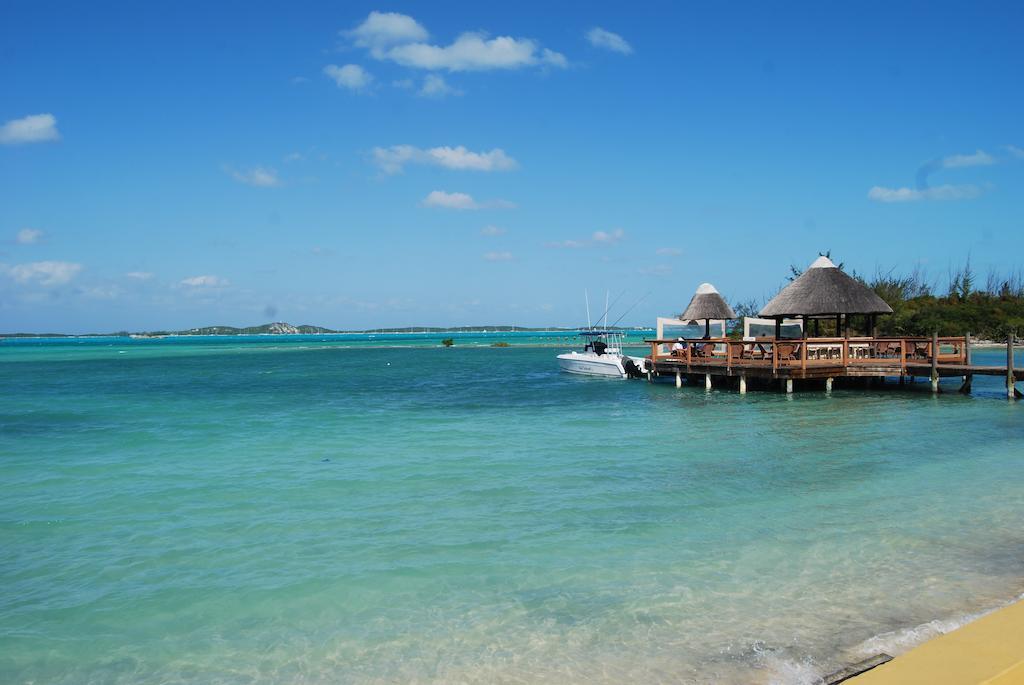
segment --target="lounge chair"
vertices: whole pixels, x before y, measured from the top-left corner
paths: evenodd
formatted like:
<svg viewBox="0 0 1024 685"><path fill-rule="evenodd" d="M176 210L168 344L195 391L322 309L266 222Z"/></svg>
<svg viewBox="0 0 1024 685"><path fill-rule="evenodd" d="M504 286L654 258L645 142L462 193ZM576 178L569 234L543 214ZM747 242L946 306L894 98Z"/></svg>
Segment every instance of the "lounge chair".
<svg viewBox="0 0 1024 685"><path fill-rule="evenodd" d="M880 342L875 344L875 358L883 358L900 357L900 344L892 342Z"/></svg>
<svg viewBox="0 0 1024 685"><path fill-rule="evenodd" d="M733 343L728 345L729 362L737 362L747 360L751 358L753 350L753 345L745 344L737 344Z"/></svg>
<svg viewBox="0 0 1024 685"><path fill-rule="evenodd" d="M693 347L694 356L700 358L711 358L714 352L715 344L713 343L704 343L702 344L695 344Z"/></svg>
<svg viewBox="0 0 1024 685"><path fill-rule="evenodd" d="M777 343L778 349L778 360L799 360L801 343Z"/></svg>
<svg viewBox="0 0 1024 685"><path fill-rule="evenodd" d="M907 357L910 359L921 360L925 360L929 359L929 355L930 343L924 342L908 342Z"/></svg>

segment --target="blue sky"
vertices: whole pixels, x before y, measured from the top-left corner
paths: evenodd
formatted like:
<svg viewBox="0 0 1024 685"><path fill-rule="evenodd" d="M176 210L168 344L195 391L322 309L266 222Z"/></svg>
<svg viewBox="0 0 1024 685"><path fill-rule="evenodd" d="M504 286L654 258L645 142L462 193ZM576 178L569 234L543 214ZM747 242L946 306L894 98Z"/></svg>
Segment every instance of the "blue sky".
<svg viewBox="0 0 1024 685"><path fill-rule="evenodd" d="M1019 269L1024 248L1024 57L1020 3L645 3L638 7L615 3L305 3L59 3L14 1L0 12L0 331L98 331L286 321L342 328L477 324L576 325L583 319L583 289L600 301L606 288L627 304L647 294L625 322L642 324L681 310L699 283L710 280L732 301L771 296L793 264L806 265L823 249L860 272L921 267L937 282L968 256L978 271Z"/></svg>

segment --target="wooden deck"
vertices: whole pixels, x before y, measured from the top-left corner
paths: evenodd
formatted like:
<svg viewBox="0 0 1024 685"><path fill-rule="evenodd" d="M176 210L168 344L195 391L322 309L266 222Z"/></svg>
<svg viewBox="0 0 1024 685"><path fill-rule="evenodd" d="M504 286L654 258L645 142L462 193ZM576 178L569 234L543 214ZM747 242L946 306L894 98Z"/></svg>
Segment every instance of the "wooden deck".
<svg viewBox="0 0 1024 685"><path fill-rule="evenodd" d="M1008 366L972 365L967 336L933 338L828 338L786 339L762 338L744 341L725 338L668 340L645 340L651 347L648 363L651 381L657 376L674 375L679 385L682 377L704 376L709 388L713 377L740 378L740 391L745 392L747 379L757 382L774 380L786 381L786 391L792 391L792 381L826 381L829 388L835 379L853 378L918 377L930 378L937 392L939 378L960 377L964 379L962 390L969 391L971 378L976 375L1000 376L1006 378L1009 393L1019 396L1012 384L1024 379L1024 369L1012 368L1012 357L1008 356Z"/></svg>

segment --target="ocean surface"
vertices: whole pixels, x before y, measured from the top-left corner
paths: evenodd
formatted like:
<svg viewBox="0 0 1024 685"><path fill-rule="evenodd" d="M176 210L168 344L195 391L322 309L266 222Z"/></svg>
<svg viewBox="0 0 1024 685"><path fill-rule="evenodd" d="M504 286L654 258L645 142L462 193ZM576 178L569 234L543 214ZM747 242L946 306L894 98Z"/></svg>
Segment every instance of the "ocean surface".
<svg viewBox="0 0 1024 685"><path fill-rule="evenodd" d="M360 339L342 336L261 336L253 338L3 340L0 349L0 684L86 684L567 683L816 683L824 673L879 651L898 652L1024 593L1024 403L1007 401L1000 379L975 378L974 395L931 395L924 386L869 391L750 393L578 377L558 372L554 359L559 335L461 336L446 350L437 336ZM1003 351L975 351L977 362L1000 363Z"/></svg>

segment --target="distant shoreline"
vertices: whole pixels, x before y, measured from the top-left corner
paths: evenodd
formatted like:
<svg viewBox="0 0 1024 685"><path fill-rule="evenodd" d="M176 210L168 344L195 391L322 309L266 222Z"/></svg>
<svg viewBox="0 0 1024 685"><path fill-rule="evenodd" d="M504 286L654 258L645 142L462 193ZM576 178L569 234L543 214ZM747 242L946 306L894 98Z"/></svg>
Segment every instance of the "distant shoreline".
<svg viewBox="0 0 1024 685"><path fill-rule="evenodd" d="M43 339L62 338L66 339L89 338L125 338L135 340L154 340L170 338L226 338L249 337L272 337L287 338L301 336L390 336L421 335L438 336L442 335L507 334L513 333L526 334L556 334L573 335L584 329L576 328L525 328L505 329L482 328L478 329L452 329L400 330L338 331L282 333L261 332L203 333L174 332L162 333L81 333L75 334L53 333L0 333L0 339ZM621 332L633 331L652 332L656 329L650 327L617 327L609 330Z"/></svg>

